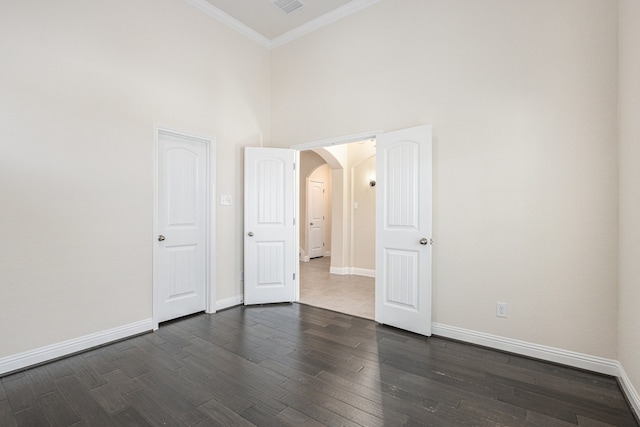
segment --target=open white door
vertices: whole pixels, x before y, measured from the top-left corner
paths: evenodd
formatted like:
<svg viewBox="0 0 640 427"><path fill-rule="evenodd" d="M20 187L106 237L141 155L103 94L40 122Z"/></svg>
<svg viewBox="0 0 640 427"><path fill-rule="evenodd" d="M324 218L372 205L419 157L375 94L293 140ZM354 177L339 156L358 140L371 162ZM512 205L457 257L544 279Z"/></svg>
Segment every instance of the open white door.
<svg viewBox="0 0 640 427"><path fill-rule="evenodd" d="M375 321L427 336L431 335L431 246L432 156L432 138L430 126L421 126L398 131L380 134L376 137L376 285Z"/></svg>
<svg viewBox="0 0 640 427"><path fill-rule="evenodd" d="M292 302L295 298L295 270L297 254L295 242L295 196L294 192L295 172L295 151L288 149L246 147L245 152L245 186L244 263L244 301L246 305L285 302Z"/></svg>
<svg viewBox="0 0 640 427"><path fill-rule="evenodd" d="M209 180L208 171L208 145L210 141L163 130L159 130L157 136L157 169L156 232L153 256L153 299L154 321L157 323L205 310L206 306L208 209Z"/></svg>

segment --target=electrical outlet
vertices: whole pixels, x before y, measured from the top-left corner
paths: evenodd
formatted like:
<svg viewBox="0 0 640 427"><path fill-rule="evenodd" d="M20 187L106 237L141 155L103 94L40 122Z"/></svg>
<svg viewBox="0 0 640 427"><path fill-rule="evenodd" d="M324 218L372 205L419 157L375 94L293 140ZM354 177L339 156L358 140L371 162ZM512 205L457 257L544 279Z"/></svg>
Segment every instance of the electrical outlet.
<svg viewBox="0 0 640 427"><path fill-rule="evenodd" d="M496 305L496 316L506 318L507 316L507 303L499 302L497 302Z"/></svg>

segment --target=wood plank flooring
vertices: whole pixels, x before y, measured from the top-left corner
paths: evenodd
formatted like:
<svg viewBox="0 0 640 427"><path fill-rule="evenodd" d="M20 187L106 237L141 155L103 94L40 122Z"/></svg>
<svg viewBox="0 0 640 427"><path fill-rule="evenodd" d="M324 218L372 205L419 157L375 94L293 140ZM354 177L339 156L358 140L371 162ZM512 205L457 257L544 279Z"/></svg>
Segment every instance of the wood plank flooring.
<svg viewBox="0 0 640 427"><path fill-rule="evenodd" d="M5 377L0 380L0 426L282 426L429 426L637 426L636 421L615 379L435 337L426 338L379 325L375 322L304 305L297 304L234 308L212 315L199 314L163 325L159 330Z"/></svg>

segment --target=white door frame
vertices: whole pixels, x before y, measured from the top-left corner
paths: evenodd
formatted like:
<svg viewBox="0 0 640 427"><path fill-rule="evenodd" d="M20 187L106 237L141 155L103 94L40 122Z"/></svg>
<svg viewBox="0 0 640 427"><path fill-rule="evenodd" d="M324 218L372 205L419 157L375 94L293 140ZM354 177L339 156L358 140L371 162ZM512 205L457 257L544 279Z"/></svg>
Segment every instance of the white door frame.
<svg viewBox="0 0 640 427"><path fill-rule="evenodd" d="M355 134L337 137L297 144L291 145L290 148L296 151L296 166L295 189L295 194L296 218L300 218L299 213L300 180L299 177L299 151L321 148L357 142L373 138L385 131L381 130L374 130ZM295 282L295 301L299 301L300 293L300 280L299 263L295 263L295 274L297 279ZM295 241L294 244L297 249L299 246L299 233L300 221L296 220L294 236ZM343 234L343 244L350 236Z"/></svg>
<svg viewBox="0 0 640 427"><path fill-rule="evenodd" d="M208 177L207 181L208 187L206 205L206 215L207 219L206 230L206 263L205 308L206 313L216 313L216 271L215 267L216 253L216 143L215 137L204 136L159 126L154 126L153 155L153 181L154 185L153 202L153 211L152 260L152 314L154 330L158 329L157 309L154 305L153 293L156 291L155 287L158 282L156 275L156 264L155 241L159 234L157 221L158 213L158 191L159 187L158 178L159 143L160 135L174 136L178 138L194 140L207 146L207 167Z"/></svg>

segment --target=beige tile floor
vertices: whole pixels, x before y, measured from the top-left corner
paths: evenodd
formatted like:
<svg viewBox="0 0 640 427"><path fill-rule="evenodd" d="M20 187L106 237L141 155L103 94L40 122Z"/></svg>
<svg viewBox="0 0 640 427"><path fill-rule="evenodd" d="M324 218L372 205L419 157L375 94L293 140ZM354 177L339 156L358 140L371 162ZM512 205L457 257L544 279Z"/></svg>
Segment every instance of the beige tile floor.
<svg viewBox="0 0 640 427"><path fill-rule="evenodd" d="M311 259L309 262L300 262L300 302L309 305L328 309L364 318L374 319L375 293L374 278L352 275L338 275L329 273L330 265L330 257Z"/></svg>

